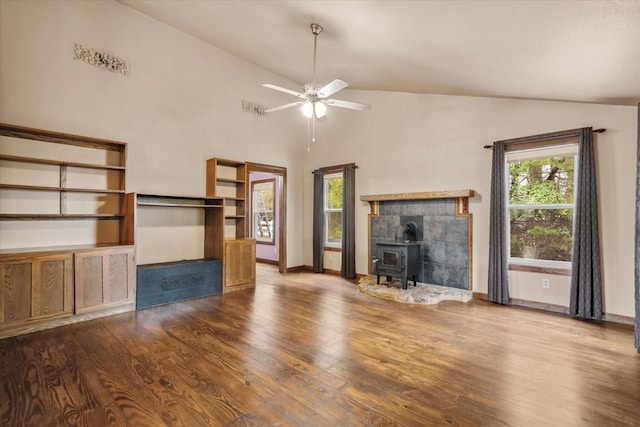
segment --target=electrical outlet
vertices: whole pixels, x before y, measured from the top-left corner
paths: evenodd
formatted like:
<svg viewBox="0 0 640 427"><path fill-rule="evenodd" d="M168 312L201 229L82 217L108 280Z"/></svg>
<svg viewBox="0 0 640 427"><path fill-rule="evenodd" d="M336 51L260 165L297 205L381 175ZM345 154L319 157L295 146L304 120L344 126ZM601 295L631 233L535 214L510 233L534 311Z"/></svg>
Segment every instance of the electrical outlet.
<svg viewBox="0 0 640 427"><path fill-rule="evenodd" d="M544 279L543 278L542 283L543 288L547 289L550 288L550 280L548 279Z"/></svg>

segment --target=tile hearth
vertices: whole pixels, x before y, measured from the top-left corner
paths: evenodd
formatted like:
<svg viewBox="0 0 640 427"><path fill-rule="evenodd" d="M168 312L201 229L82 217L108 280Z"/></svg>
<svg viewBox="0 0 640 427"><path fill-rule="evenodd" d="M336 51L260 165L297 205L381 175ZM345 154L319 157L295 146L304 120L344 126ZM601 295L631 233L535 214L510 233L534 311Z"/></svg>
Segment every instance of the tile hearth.
<svg viewBox="0 0 640 427"><path fill-rule="evenodd" d="M389 285L384 277L380 277L380 285L376 285L376 276L370 275L364 277L360 280L359 287L360 292L376 297L402 303L430 305L439 303L440 301L447 300L466 302L470 301L473 297L472 292L467 290L435 285L420 283L415 286L409 286L407 290L401 289L399 281L395 280Z"/></svg>

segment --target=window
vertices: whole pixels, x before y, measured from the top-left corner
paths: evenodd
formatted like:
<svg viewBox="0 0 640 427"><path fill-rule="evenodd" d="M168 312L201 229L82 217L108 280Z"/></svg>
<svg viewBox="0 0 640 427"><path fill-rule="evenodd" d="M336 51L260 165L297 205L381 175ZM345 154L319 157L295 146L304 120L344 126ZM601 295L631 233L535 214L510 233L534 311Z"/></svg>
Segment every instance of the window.
<svg viewBox="0 0 640 427"><path fill-rule="evenodd" d="M342 248L342 211L343 189L343 177L342 173L331 173L324 176L324 195L325 247Z"/></svg>
<svg viewBox="0 0 640 427"><path fill-rule="evenodd" d="M252 204L253 216L252 220L253 228L253 235L258 243L267 244L275 244L274 229L275 207L274 199L275 189L275 179L269 179L267 180L254 181L251 183L252 193Z"/></svg>
<svg viewBox="0 0 640 427"><path fill-rule="evenodd" d="M509 221L509 265L515 265L569 269L572 255L574 200L577 159L577 145L571 144L558 147L550 147L508 152L506 157L508 176L507 206Z"/></svg>

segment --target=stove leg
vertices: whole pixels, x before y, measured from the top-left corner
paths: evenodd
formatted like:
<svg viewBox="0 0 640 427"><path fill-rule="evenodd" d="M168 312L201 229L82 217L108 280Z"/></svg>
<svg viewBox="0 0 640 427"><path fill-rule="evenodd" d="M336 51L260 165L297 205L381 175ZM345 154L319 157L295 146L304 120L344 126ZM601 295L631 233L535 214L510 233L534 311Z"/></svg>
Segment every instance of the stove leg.
<svg viewBox="0 0 640 427"><path fill-rule="evenodd" d="M414 286L417 286L416 277L414 274L412 277Z"/></svg>
<svg viewBox="0 0 640 427"><path fill-rule="evenodd" d="M408 278L406 277L402 279L402 288L403 290L407 290L408 288Z"/></svg>
<svg viewBox="0 0 640 427"><path fill-rule="evenodd" d="M390 284L391 284L392 280L392 276L386 276L387 283Z"/></svg>
<svg viewBox="0 0 640 427"><path fill-rule="evenodd" d="M380 274L377 274L377 283L379 286L380 282Z"/></svg>

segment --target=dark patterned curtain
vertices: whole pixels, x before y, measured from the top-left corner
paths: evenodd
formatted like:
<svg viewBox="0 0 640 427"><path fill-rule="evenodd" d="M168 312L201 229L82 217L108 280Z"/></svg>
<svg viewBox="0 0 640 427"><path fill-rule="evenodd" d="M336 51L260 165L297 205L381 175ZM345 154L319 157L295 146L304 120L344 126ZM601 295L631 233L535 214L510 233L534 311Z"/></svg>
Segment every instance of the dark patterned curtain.
<svg viewBox="0 0 640 427"><path fill-rule="evenodd" d="M490 205L490 236L488 284L488 300L495 303L507 304L509 300L507 262L507 252L506 229L508 225L506 221L506 193L505 160L505 142L494 142L493 151Z"/></svg>
<svg viewBox="0 0 640 427"><path fill-rule="evenodd" d="M314 176L313 212L313 272L320 273L324 272L323 264L324 242L324 170L317 170L313 172Z"/></svg>
<svg viewBox="0 0 640 427"><path fill-rule="evenodd" d="M356 278L355 263L355 169L356 165L347 165L343 167L343 191L342 220L342 253L341 276L350 279Z"/></svg>
<svg viewBox="0 0 640 427"><path fill-rule="evenodd" d="M579 141L577 186L574 217L574 226L570 302L570 314L583 319L602 319L601 265L600 257L596 181L594 148L592 128L582 128L580 132Z"/></svg>
<svg viewBox="0 0 640 427"><path fill-rule="evenodd" d="M637 137L638 141L637 146L637 167L636 190L636 224L635 247L635 345L639 354L640 352L640 104L638 104L638 114L637 123L638 129Z"/></svg>

